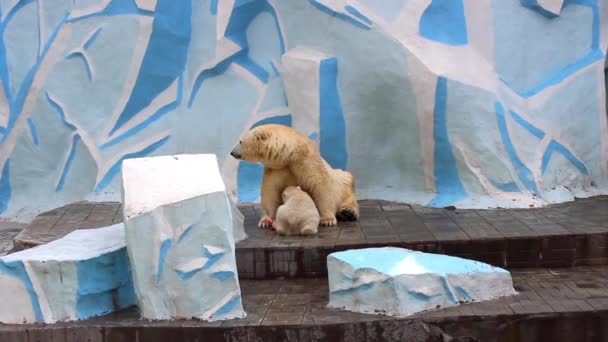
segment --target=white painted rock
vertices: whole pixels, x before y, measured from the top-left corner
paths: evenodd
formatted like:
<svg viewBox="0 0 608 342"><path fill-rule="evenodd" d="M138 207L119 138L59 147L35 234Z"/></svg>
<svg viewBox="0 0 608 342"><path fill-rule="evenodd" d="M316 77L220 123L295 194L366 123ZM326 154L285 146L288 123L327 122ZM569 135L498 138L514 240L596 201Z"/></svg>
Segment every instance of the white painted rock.
<svg viewBox="0 0 608 342"><path fill-rule="evenodd" d="M49 323L82 319L104 314L134 305L135 301L125 242L123 223L97 229L77 230L58 240L26 250L11 254L0 258L0 318L1 323Z"/></svg>
<svg viewBox="0 0 608 342"><path fill-rule="evenodd" d="M418 252L400 248L386 247L354 250L333 253L328 256L328 270L330 297L329 306L356 312L383 314L400 317L438 308L455 306L465 302L489 300L516 294L513 288L512 279L508 271L479 262L450 256Z"/></svg>
<svg viewBox="0 0 608 342"><path fill-rule="evenodd" d="M138 303L143 317L148 319L197 318L209 321L245 317L241 300L235 257L234 218L231 209L233 205L228 199L218 167L216 156L212 154L183 155L130 159L124 161L122 166L124 219L127 245Z"/></svg>

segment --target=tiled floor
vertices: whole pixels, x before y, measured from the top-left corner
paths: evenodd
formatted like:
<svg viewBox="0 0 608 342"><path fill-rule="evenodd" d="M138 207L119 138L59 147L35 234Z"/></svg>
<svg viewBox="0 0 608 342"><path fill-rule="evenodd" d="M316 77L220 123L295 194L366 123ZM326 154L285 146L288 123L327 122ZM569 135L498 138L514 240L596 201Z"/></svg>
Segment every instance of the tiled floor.
<svg viewBox="0 0 608 342"><path fill-rule="evenodd" d="M270 230L258 228L259 210L253 205L242 206L248 238L237 244L237 260L240 277L244 279L265 279L281 277L322 277L327 273L325 261L328 254L339 250L379 246L398 246L427 252L447 254L483 261L500 267L552 267L586 265L608 265L608 195L542 208L499 210L452 210L428 208L381 201L361 201L361 214L358 222L341 222L337 227L321 228L318 235L306 237L296 236L289 237L281 236ZM94 228L121 222L122 211L119 203L76 203L41 214L16 237L15 244L17 248L26 248L57 239L77 228Z"/></svg>
<svg viewBox="0 0 608 342"><path fill-rule="evenodd" d="M310 237L283 237L270 230L261 230L256 227L260 211L253 205L242 206L241 210L245 216L245 227L249 238L239 245L244 246L267 247L277 246L284 247L314 246L331 247L338 245L391 243L430 243L438 241L469 241L473 240L601 233L608 233L608 196L601 196L543 208L496 210L451 210L421 207L381 201L360 201L361 213L359 222L342 222L335 228L321 228L318 235ZM78 228L89 228L105 226L122 221L120 203L76 203L41 214L27 228L19 239L34 244L45 242L56 239Z"/></svg>

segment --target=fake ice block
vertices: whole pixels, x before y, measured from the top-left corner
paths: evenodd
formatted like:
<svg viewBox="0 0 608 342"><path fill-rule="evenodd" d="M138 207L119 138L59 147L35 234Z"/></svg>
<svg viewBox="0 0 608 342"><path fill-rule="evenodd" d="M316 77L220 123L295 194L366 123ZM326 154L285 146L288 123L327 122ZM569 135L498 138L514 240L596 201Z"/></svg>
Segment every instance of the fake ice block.
<svg viewBox="0 0 608 342"><path fill-rule="evenodd" d="M400 248L387 247L343 251L330 254L327 259L330 296L329 306L356 312L385 314L400 317L411 315L423 311L444 307L455 306L465 302L489 300L516 294L510 273L503 269L479 262L450 256L418 252Z"/></svg>
<svg viewBox="0 0 608 342"><path fill-rule="evenodd" d="M26 250L11 254L0 258L0 323L49 323L82 319L104 314L133 305L135 301L125 242L123 223L97 229L77 230L58 240Z"/></svg>
<svg viewBox="0 0 608 342"><path fill-rule="evenodd" d="M219 170L216 156L212 154L182 155L129 159L124 161L122 167L124 217L127 246L131 264L134 286L142 316L148 319L197 318L209 321L244 317L235 259L234 222L232 210Z"/></svg>

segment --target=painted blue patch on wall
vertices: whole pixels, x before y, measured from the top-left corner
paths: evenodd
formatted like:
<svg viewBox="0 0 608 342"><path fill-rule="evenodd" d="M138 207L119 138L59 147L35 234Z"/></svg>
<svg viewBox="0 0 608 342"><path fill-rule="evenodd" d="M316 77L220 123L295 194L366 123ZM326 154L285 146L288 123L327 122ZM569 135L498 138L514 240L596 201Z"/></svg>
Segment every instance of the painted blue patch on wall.
<svg viewBox="0 0 608 342"><path fill-rule="evenodd" d="M65 163L58 183L56 187L55 191L58 192L62 190L64 186L66 177L70 170L76 154L77 145L81 139L80 134L76 134L73 136L71 148Z"/></svg>
<svg viewBox="0 0 608 342"><path fill-rule="evenodd" d="M518 177L524 186L535 196L540 196L532 173L520 159L518 156L509 134L504 110L501 104L495 101L495 110L497 116L498 126L503 144L514 168L517 173Z"/></svg>
<svg viewBox="0 0 608 342"><path fill-rule="evenodd" d="M39 139L36 126L34 120L30 117L28 119L27 117L27 122L32 138L32 142L35 144L33 145L38 145L39 143Z"/></svg>
<svg viewBox="0 0 608 342"><path fill-rule="evenodd" d="M435 98L434 119L434 138L435 142L434 149L434 175L437 194L428 204L428 206L435 207L444 207L467 197L467 194L461 181L459 175L448 134L447 123L447 98L448 94L447 87L447 79L441 75L437 81Z"/></svg>
<svg viewBox="0 0 608 342"><path fill-rule="evenodd" d="M191 0L174 1L170 0L158 0L152 30L148 45L142 61L141 67L130 97L124 109L118 117L116 122L109 134L110 136L143 109L149 105L153 99L166 89L183 73L187 60L187 56L191 38L191 21L192 9Z"/></svg>
<svg viewBox="0 0 608 342"><path fill-rule="evenodd" d="M564 66L562 69L557 71L540 82L535 86L527 90L517 89L505 79L501 77L502 82L521 96L521 97L528 98L537 94L549 87L556 85L577 71L582 69L596 62L605 58L605 53L601 50L599 45L600 25L600 12L598 0L564 0L562 7L563 8L571 4L577 4L582 6L586 6L591 8L593 12L592 35L592 41L589 53L577 60ZM523 6L539 12L547 17L551 18L553 14L549 12L543 14L544 9L539 10L532 5L528 6L527 4L533 4L537 0L520 0Z"/></svg>
<svg viewBox="0 0 608 342"><path fill-rule="evenodd" d="M537 0L520 0L521 4L525 7L531 9L548 18L551 19L558 17L558 15L546 10L539 4Z"/></svg>
<svg viewBox="0 0 608 342"><path fill-rule="evenodd" d="M499 182L494 180L490 180L493 186L504 192L520 192L520 190L518 186L515 182L511 181L512 182Z"/></svg>
<svg viewBox="0 0 608 342"><path fill-rule="evenodd" d="M464 10L464 5L462 0L433 0L425 10L420 19L419 28L421 36L431 40L455 46L460 45L464 45L468 43L466 20Z"/></svg>
<svg viewBox="0 0 608 342"><path fill-rule="evenodd" d="M327 6L321 2L317 0L308 0L312 5L321 11L329 15L360 28L366 30L370 29L369 25L367 22L368 20L371 24L371 20L367 19L367 21L362 22L360 17L354 14L359 20L356 19L344 13L338 12Z"/></svg>
<svg viewBox="0 0 608 342"><path fill-rule="evenodd" d="M589 171L583 162L579 159L569 150L563 145L554 140L552 140L547 147L544 153L542 158L541 169L541 174L544 175L548 166L548 164L554 151L556 151L560 153L574 165L579 171L585 175L589 175Z"/></svg>
<svg viewBox="0 0 608 342"><path fill-rule="evenodd" d="M237 175L237 195L240 202L255 202L260 196L260 188L263 176L263 166L256 163L251 163L244 161L240 161L238 166ZM291 127L292 125L292 118L290 114L286 115L276 116L265 118L255 123L251 128L266 124L279 124Z"/></svg>
<svg viewBox="0 0 608 342"><path fill-rule="evenodd" d="M146 156L152 153L163 145L171 138L167 136L156 142L139 151L126 154L121 158L109 169L101 180L96 187L95 191L100 192L110 184L112 180L121 169L121 165L123 160L131 158L138 158Z"/></svg>
<svg viewBox="0 0 608 342"><path fill-rule="evenodd" d="M338 70L337 59L333 57L324 59L320 63L319 75L320 79L320 152L323 157L333 168L346 169L347 165L346 128L337 83Z"/></svg>
<svg viewBox="0 0 608 342"><path fill-rule="evenodd" d="M0 179L0 214L7 210L11 197L10 174L10 159L7 159L3 167L2 171L2 175Z"/></svg>

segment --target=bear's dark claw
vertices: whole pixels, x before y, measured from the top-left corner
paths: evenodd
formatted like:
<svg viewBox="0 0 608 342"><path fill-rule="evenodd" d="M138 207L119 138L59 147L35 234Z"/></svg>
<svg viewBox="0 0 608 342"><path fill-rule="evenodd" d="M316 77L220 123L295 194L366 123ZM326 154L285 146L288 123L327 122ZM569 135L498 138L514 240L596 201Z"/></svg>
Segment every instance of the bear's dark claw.
<svg viewBox="0 0 608 342"><path fill-rule="evenodd" d="M345 208L341 210L336 214L336 218L340 221L356 221L358 220L358 216L356 212L349 208Z"/></svg>

